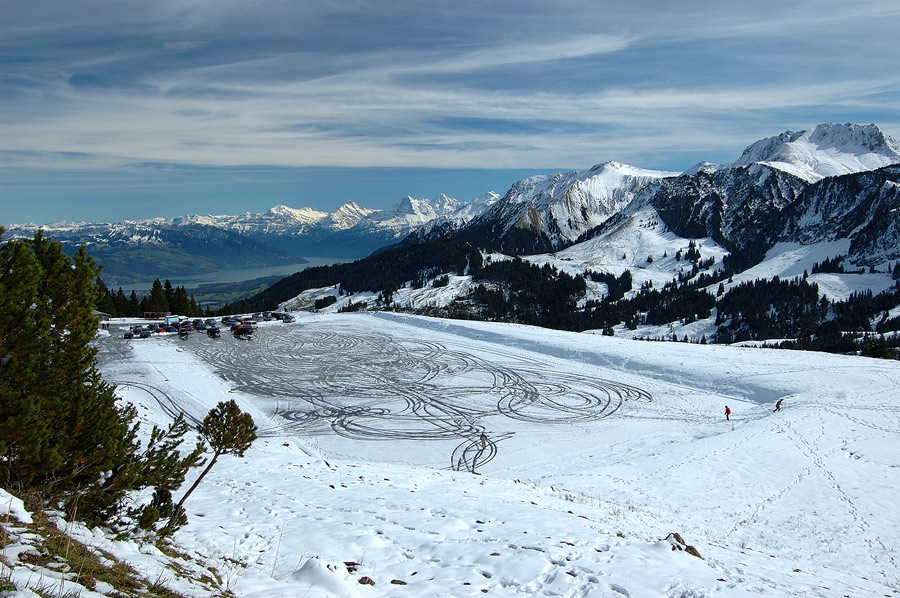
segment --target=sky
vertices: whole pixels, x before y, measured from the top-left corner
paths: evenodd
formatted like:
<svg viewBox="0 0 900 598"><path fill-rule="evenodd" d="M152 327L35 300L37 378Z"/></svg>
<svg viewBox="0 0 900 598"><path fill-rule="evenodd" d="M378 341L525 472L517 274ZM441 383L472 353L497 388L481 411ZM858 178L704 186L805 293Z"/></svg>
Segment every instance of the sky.
<svg viewBox="0 0 900 598"><path fill-rule="evenodd" d="M560 1L338 1L160 0L140 3L0 0L0 223L115 220L189 214L260 212L276 204L331 210L350 200L371 208L385 208L405 196L430 197L443 193L465 201L487 191L505 192L513 182L532 174L584 169L611 159L646 168L681 171L700 161L733 162L755 140L825 122L876 123L885 133L900 138L900 4L895 1L693 2L564 0Z"/></svg>

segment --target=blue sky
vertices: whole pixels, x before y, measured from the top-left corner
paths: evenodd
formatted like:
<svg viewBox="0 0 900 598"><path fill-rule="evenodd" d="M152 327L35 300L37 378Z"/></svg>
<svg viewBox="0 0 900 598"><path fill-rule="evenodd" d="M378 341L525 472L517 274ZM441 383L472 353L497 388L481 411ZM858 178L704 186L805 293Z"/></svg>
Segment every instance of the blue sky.
<svg viewBox="0 0 900 598"><path fill-rule="evenodd" d="M683 170L701 160L729 163L757 139L826 122L874 123L891 136L900 137L900 3L893 1L690 2L640 1L313 1L157 0L153 2L0 0L0 223L108 220L203 213L258 212L278 203L330 210L350 199L371 208L387 207L406 195L432 197L442 192L466 201L489 189L503 194L512 182L532 174L587 168L608 159L663 170Z"/></svg>

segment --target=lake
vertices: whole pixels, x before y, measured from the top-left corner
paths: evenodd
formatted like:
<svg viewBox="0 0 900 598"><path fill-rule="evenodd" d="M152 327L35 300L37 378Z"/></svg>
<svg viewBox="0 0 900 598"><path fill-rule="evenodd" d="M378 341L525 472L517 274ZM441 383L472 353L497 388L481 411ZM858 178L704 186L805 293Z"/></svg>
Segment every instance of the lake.
<svg viewBox="0 0 900 598"><path fill-rule="evenodd" d="M201 285L244 281L273 276L287 276L310 267L329 265L351 261L353 259L325 257L306 257L309 263L290 264L262 267L238 268L232 268L209 272L186 277L168 278L173 287L183 286L189 291L197 288ZM130 293L132 289L138 294L147 293L153 284L153 280L129 283L121 285L125 293Z"/></svg>

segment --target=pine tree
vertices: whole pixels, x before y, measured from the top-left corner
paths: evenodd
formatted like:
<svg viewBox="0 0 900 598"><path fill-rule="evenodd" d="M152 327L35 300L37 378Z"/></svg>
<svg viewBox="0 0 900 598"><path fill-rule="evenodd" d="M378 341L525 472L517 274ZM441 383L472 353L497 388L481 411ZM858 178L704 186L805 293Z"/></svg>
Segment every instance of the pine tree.
<svg viewBox="0 0 900 598"><path fill-rule="evenodd" d="M166 300L167 305L169 306L169 310L171 311L171 306L175 299L175 290L172 285L168 279L166 279L163 284L163 288Z"/></svg>
<svg viewBox="0 0 900 598"><path fill-rule="evenodd" d="M149 297L147 298L146 311L157 312L169 312L169 302L167 298L166 292L163 287L158 278L153 281Z"/></svg>
<svg viewBox="0 0 900 598"><path fill-rule="evenodd" d="M197 430L202 439L208 442L213 451L213 455L206 467L174 508L169 522L166 527L166 531L170 531L184 520L183 504L208 473L222 454L234 454L241 458L256 438L257 428L249 414L242 412L234 400L226 402L221 402L209 412Z"/></svg>
<svg viewBox="0 0 900 598"><path fill-rule="evenodd" d="M10 241L0 251L0 354L10 356L0 374L0 481L15 486L37 488L51 495L63 494L77 488L96 488L102 473L114 469L134 448L134 429L130 423L133 412L116 407L113 387L101 380L95 361L96 350L90 344L96 333L97 321L91 313L97 299L96 276L99 270L82 246L72 259L64 254L60 244L47 239L39 232L31 241Z"/></svg>
<svg viewBox="0 0 900 598"><path fill-rule="evenodd" d="M142 315L141 307L135 291L133 289L128 299L128 308L129 310L127 315L137 317Z"/></svg>
<svg viewBox="0 0 900 598"><path fill-rule="evenodd" d="M119 316L114 296L99 277L96 282L97 286L97 309L114 317Z"/></svg>
<svg viewBox="0 0 900 598"><path fill-rule="evenodd" d="M99 269L83 247L71 258L65 255L60 244L45 238L39 231L32 240L10 241L0 248L0 486L62 502L68 509L77 503L78 513L88 519L102 520L118 509L127 491L154 485L165 489L181 483L194 458L179 461L181 471L173 470L172 457L179 454L171 436L163 448L150 446L142 453L136 437L137 427L134 407L117 405L113 387L102 380L96 365L96 349L92 346L98 323L92 312L99 297L96 281Z"/></svg>
<svg viewBox="0 0 900 598"><path fill-rule="evenodd" d="M171 493L183 483L189 469L202 464L204 460L202 454L205 448L202 442L197 442L193 451L183 457L178 449L188 428L183 415L179 414L165 430L154 426L146 448L140 456L141 467L134 470L136 485L143 487L153 486L155 490L151 503L132 510L131 514L137 517L140 526L146 529L152 529L153 525L161 519L169 520L174 510Z"/></svg>
<svg viewBox="0 0 900 598"><path fill-rule="evenodd" d="M186 290L183 286L179 286L174 290L172 299L169 303L169 310L174 314L189 316L194 316Z"/></svg>

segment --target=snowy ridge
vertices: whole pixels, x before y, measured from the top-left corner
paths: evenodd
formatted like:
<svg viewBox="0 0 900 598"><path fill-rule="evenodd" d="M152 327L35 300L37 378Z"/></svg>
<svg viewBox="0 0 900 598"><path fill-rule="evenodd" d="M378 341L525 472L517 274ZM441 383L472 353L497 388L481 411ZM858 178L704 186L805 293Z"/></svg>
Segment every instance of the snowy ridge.
<svg viewBox="0 0 900 598"><path fill-rule="evenodd" d="M872 170L900 162L900 142L884 134L874 125L835 124L827 123L805 131L788 131L777 136L761 140L748 147L734 166L745 166L755 163L762 163L785 171L809 182L813 182L829 177Z"/></svg>
<svg viewBox="0 0 900 598"><path fill-rule="evenodd" d="M474 219L461 233L464 237L482 241L489 246L499 246L522 253L538 253L528 250L528 244L535 248L554 249L570 243L589 230L600 225L627 206L643 188L662 178L675 176L679 173L643 169L615 162L606 162L585 170L530 177L515 183L502 199L493 204L485 213ZM521 237L524 230L536 240L515 241L514 235Z"/></svg>
<svg viewBox="0 0 900 598"><path fill-rule="evenodd" d="M351 201L344 204L334 211L327 215L327 220L329 221L328 228L335 230L346 230L353 227L363 219L378 211L359 206L356 202Z"/></svg>
<svg viewBox="0 0 900 598"><path fill-rule="evenodd" d="M247 213L239 215L200 216L196 215L174 218L168 222L173 226L180 226L193 223L249 234L278 234L301 235L316 227L334 230L342 230L350 227L373 211L364 211L355 204L347 204L330 213L307 207L297 209L279 204L262 213Z"/></svg>

